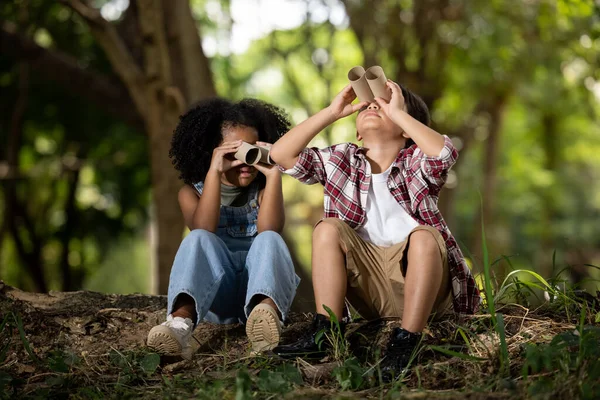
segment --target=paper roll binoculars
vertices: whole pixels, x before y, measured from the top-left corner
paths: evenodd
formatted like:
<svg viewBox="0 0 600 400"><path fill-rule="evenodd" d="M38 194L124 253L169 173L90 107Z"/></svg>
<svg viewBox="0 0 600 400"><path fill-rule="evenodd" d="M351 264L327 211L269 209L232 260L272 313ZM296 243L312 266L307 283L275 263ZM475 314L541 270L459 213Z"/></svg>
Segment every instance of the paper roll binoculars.
<svg viewBox="0 0 600 400"><path fill-rule="evenodd" d="M386 85L387 79L381 66L372 66L366 70L361 66L357 66L348 71L348 78L354 91L360 102L373 102L375 97L381 97L388 101L391 99L391 95L390 91Z"/></svg>
<svg viewBox="0 0 600 400"><path fill-rule="evenodd" d="M270 149L266 147L262 147L253 145L243 141L241 145L238 149L234 155L235 158L249 165L254 165L260 162L266 164L272 165L276 163L271 159L270 154Z"/></svg>

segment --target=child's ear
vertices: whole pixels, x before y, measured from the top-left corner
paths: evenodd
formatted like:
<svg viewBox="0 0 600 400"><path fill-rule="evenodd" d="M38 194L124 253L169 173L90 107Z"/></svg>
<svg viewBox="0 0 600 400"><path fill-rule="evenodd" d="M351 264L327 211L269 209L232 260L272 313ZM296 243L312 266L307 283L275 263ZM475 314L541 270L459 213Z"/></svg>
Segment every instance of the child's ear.
<svg viewBox="0 0 600 400"><path fill-rule="evenodd" d="M356 135L358 141L362 141L362 137L358 132L357 130Z"/></svg>

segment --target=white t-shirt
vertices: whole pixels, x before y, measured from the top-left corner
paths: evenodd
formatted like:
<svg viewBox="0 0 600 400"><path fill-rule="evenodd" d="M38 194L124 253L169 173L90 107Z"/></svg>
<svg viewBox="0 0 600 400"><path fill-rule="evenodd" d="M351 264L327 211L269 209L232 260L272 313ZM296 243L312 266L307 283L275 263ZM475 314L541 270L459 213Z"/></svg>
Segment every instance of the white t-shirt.
<svg viewBox="0 0 600 400"><path fill-rule="evenodd" d="M357 229L357 234L365 240L379 246L388 247L406 240L410 231L419 225L404 209L395 199L388 188L387 182L391 169L391 165L387 170L379 174L372 174L367 200L366 211L366 223L361 227Z"/></svg>

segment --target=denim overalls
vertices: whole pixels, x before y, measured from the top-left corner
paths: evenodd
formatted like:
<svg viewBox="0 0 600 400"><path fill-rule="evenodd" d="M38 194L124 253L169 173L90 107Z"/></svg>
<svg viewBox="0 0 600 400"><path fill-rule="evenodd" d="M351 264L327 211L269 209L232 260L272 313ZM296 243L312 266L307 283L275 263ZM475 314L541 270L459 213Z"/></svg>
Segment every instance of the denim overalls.
<svg viewBox="0 0 600 400"><path fill-rule="evenodd" d="M172 313L172 308L177 296L181 293L189 294L195 301L198 321L204 320L215 323L230 323L245 322L252 309L258 302L254 299L254 295L264 295L272 299L285 319L296 292L300 279L294 272L294 268L288 248L280 235L273 231L267 231L257 234L258 200L259 187L255 182L248 187L248 201L245 206L235 207L221 205L219 223L216 234L199 228L191 231L183 240L176 255L170 276L167 314ZM193 184L197 191L202 194L203 182Z"/></svg>

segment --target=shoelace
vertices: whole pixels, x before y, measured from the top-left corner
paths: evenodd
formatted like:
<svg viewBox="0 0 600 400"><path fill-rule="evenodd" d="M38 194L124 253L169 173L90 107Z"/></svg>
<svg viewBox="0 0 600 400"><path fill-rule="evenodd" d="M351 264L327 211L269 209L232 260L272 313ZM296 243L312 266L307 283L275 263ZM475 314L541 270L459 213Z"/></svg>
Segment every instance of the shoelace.
<svg viewBox="0 0 600 400"><path fill-rule="evenodd" d="M171 328L176 330L180 330L184 331L189 329L189 326L182 317L176 317L166 322L165 325Z"/></svg>
<svg viewBox="0 0 600 400"><path fill-rule="evenodd" d="M393 358L403 358L408 359L416 347L419 341L419 337L416 335L409 335L408 337L402 338L405 340L399 340L397 339L388 345L386 354Z"/></svg>

